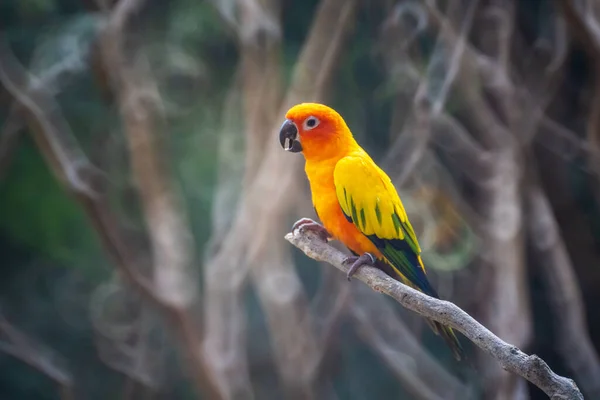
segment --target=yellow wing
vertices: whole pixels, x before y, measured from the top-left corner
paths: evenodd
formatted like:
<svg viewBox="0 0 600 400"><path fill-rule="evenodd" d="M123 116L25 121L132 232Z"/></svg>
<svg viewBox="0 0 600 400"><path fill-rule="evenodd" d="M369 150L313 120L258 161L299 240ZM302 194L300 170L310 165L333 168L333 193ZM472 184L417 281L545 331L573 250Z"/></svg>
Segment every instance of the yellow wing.
<svg viewBox="0 0 600 400"><path fill-rule="evenodd" d="M392 267L403 281L429 295L438 298L437 294L427 279L420 255L421 250L414 232L401 201L389 177L373 161L365 152L358 152L353 155L345 157L338 162L334 171L334 182L338 201L347 219L351 222L378 248L385 258L382 262ZM434 332L441 335L452 351L457 361L463 357L463 349L452 329L435 321L427 320Z"/></svg>
<svg viewBox="0 0 600 400"><path fill-rule="evenodd" d="M437 294L428 282L420 255L421 251L417 239L398 194L387 174L377 166L366 153L356 153L342 159L338 162L334 171L334 182L339 203L347 219L351 222L366 236L371 240L397 272L410 283L427 294L437 297Z"/></svg>

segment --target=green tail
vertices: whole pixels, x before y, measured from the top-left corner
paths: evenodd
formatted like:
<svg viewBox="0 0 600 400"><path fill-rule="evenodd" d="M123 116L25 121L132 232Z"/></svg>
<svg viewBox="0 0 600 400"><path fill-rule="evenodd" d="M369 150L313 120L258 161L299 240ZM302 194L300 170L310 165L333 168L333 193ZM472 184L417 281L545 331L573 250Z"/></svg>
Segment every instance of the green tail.
<svg viewBox="0 0 600 400"><path fill-rule="evenodd" d="M397 268L391 263L384 259L378 259L376 265L377 267L393 278L407 285L428 295L440 299L435 289L431 286L424 273L424 269L416 267L412 269L415 273L415 277L411 280L400 274ZM451 350L455 358L459 361L464 359L464 351L457 337L452 329L438 322L428 319L426 319L432 330L444 340ZM416 258L415 263L419 261Z"/></svg>
<svg viewBox="0 0 600 400"><path fill-rule="evenodd" d="M454 356L457 361L464 359L464 351L459 341L452 328L446 326L438 322L429 319L425 319L431 328L437 335L441 336L451 350Z"/></svg>

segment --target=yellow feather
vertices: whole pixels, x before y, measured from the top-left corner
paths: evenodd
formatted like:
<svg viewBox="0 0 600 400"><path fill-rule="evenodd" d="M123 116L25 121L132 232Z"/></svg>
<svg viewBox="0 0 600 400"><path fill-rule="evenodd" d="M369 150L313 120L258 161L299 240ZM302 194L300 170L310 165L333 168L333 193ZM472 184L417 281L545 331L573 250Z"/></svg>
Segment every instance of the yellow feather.
<svg viewBox="0 0 600 400"><path fill-rule="evenodd" d="M378 238L389 239L397 239L401 240L405 238L404 230L395 225L393 215L396 214L405 226L409 226L403 205L389 178L372 160L365 151L359 150L341 159L336 165L334 172L334 181L339 202L345 214L351 216L356 213L358 217L357 225L360 231L367 236L375 234ZM414 233L411 226L408 233L411 237ZM362 221L362 211L364 215L364 225ZM352 204L354 204L355 211L353 211Z"/></svg>

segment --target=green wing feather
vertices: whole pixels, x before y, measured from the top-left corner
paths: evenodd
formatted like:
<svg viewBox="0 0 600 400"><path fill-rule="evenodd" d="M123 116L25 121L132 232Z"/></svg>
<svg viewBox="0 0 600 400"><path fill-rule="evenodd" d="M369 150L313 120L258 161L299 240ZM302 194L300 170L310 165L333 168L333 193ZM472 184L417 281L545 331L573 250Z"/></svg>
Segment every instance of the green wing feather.
<svg viewBox="0 0 600 400"><path fill-rule="evenodd" d="M404 282L430 295L437 296L427 279L420 257L421 250L414 231L409 221L402 203L390 179L364 152L358 155L345 157L337 163L334 173L334 182L339 203L347 219L352 222L366 236L374 243Z"/></svg>
<svg viewBox="0 0 600 400"><path fill-rule="evenodd" d="M337 162L334 172L334 182L338 201L346 218L356 226L379 250L386 259L380 261L384 271L394 277L388 270L396 274L395 278L431 296L438 298L437 294L428 281L420 255L421 249L402 203L389 177L372 160L366 153L361 152L346 157ZM441 335L452 351L457 361L463 357L462 347L452 329L432 320L427 320L434 332Z"/></svg>

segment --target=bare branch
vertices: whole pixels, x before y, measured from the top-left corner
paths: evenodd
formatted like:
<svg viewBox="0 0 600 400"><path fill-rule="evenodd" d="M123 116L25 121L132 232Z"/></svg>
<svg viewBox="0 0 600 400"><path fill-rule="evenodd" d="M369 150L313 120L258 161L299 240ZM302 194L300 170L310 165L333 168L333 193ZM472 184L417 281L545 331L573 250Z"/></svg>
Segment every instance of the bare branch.
<svg viewBox="0 0 600 400"><path fill-rule="evenodd" d="M156 313L150 307L145 307L137 293L133 292L120 280L116 280L99 286L94 292L90 305L90 317L95 329L95 344L100 359L111 368L124 374L132 381L130 386L140 386L150 391L157 391L164 383L164 367L165 345L164 331L158 329ZM119 304L119 308L110 306Z"/></svg>
<svg viewBox="0 0 600 400"><path fill-rule="evenodd" d="M71 78L86 69L89 50L88 46L83 50L73 45L73 48L69 55L54 65L41 71L39 78L35 79L31 81L29 90L35 90L36 88L43 87L47 90L53 93L58 92L61 87L69 82ZM11 161L13 151L19 142L21 130L26 127L26 122L22 120L21 109L19 102L15 102L9 109L8 115L0 132L0 180L5 172ZM34 53L32 64L36 67L36 53L42 52L39 46Z"/></svg>
<svg viewBox="0 0 600 400"><path fill-rule="evenodd" d="M400 283L376 268L368 267L361 267L355 277L376 291L387 295L393 298L406 308L426 317L451 327L459 331L486 353L496 359L503 368L526 379L541 389L553 400L582 399L584 398L573 380L555 374L543 360L535 355L527 355L518 348L503 341L461 309L450 302L433 298ZM285 239L301 250L308 256L318 261L327 262L346 274L350 266L343 262L347 256L321 240L311 232L303 233L297 231L286 235Z"/></svg>
<svg viewBox="0 0 600 400"><path fill-rule="evenodd" d="M429 142L432 120L442 112L461 65L467 36L471 26L474 13L477 6L478 0L474 0L469 4L460 33L456 43L450 43L442 38L444 30L440 29L434 50L426 72L421 78L415 92L412 104L412 114L401 135L399 135L385 159L384 164L395 164L394 169L401 172L399 180L400 185L408 178L424 154ZM422 13L426 12L418 6L412 5ZM406 140L412 142L407 151ZM414 65L411 65L411 71L415 71Z"/></svg>
<svg viewBox="0 0 600 400"><path fill-rule="evenodd" d="M577 1L565 2L556 0L555 4L562 12L563 18L565 19L570 30L583 44L585 49L589 51L590 55L596 62L600 62L600 27L594 17L595 12L588 10L581 10L581 7L577 7Z"/></svg>
<svg viewBox="0 0 600 400"><path fill-rule="evenodd" d="M456 42L449 42L442 37L450 27L445 27L451 23L446 19L443 20L444 29L439 30L437 42L429 63L427 67L427 75L417 91L416 99L426 98L434 116L440 113L444 107L450 90L458 74L464 55L468 35L473 21L473 17L478 4L479 0L471 0L461 23L460 31ZM436 69L442 69L440 75L444 77L439 84L435 83L439 79L436 75L440 72Z"/></svg>
<svg viewBox="0 0 600 400"><path fill-rule="evenodd" d="M498 147L506 143L511 137L510 133L499 123L498 119L483 95L483 85L486 84L495 88L497 92L504 94L511 89L509 85L510 80L505 70L496 64L493 60L477 51L470 43L464 43L456 83L464 97L467 107L475 114L468 116L472 123L476 128L478 140L488 149ZM462 39L451 24L446 23L446 19L433 0L426 0L425 3L431 20L440 30L439 38L445 42L449 48L457 47Z"/></svg>
<svg viewBox="0 0 600 400"><path fill-rule="evenodd" d="M279 0L245 0L239 2L241 18L240 31L241 75L242 75L244 115L246 139L245 143L246 151L244 185L251 185L262 158L269 132L265 127L274 124L282 94L281 35L281 22L279 17L281 5ZM257 25L267 25L275 28L272 32L265 26L257 27Z"/></svg>
<svg viewBox="0 0 600 400"><path fill-rule="evenodd" d="M112 87L118 98L129 146L133 174L138 186L151 241L154 261L154 277L159 296L163 297L164 303L179 307L189 307L197 296L197 288L192 277L194 256L191 233L186 221L175 186L169 176L167 155L163 145L164 112L156 84L150 75L148 62L138 49L125 48L125 25L133 15L143 4L144 0L124 0L119 2L110 16L109 23L103 33L101 42L102 54L106 70L110 72Z"/></svg>
<svg viewBox="0 0 600 400"><path fill-rule="evenodd" d="M456 119L447 113L441 113L432 120L432 144L442 150L448 157L450 162L456 169L475 182L481 184L489 178L492 172L492 166L493 158L492 153L486 150L476 142L462 124Z"/></svg>
<svg viewBox="0 0 600 400"><path fill-rule="evenodd" d="M1 313L0 315L0 335L7 340L0 340L0 351L13 357L23 362L46 376L52 380L59 386L62 400L75 400L73 389L74 384L72 374L59 364L60 359L58 355L52 350L36 342L11 324Z"/></svg>

